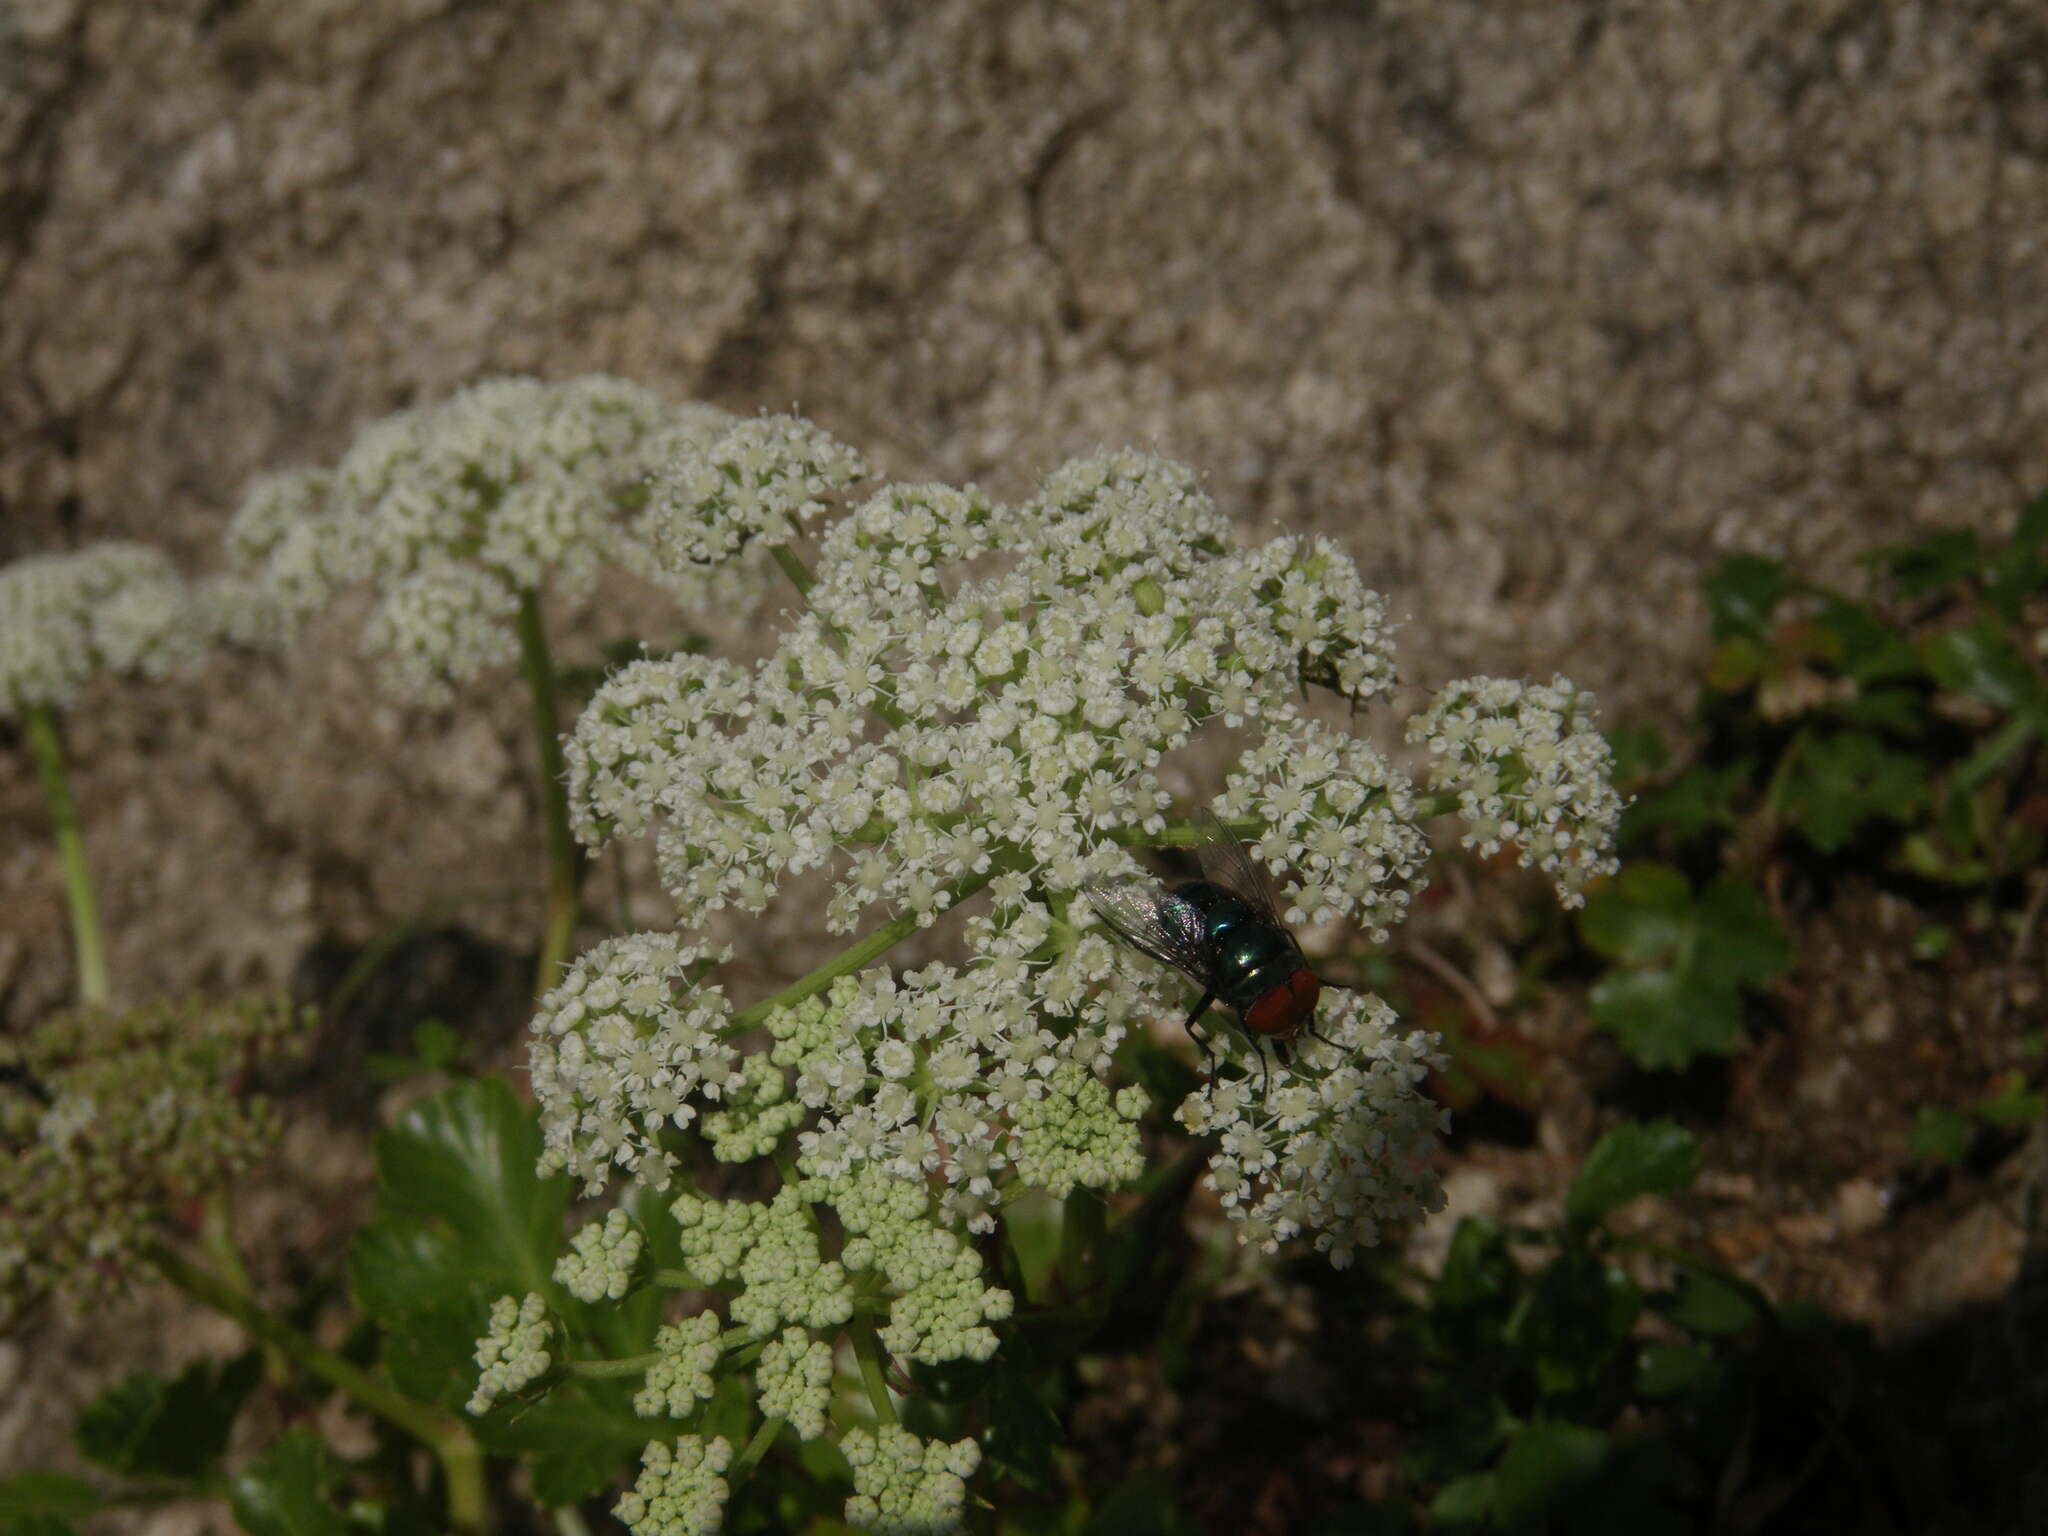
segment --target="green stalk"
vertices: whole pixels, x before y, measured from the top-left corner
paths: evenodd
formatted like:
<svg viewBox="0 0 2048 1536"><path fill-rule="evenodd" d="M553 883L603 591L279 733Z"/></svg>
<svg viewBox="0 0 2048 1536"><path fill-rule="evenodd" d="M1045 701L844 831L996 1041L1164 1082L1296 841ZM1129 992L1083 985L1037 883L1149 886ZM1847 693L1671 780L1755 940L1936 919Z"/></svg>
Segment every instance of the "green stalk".
<svg viewBox="0 0 2048 1536"><path fill-rule="evenodd" d="M518 623L523 675L527 684L539 752L541 805L548 862L546 910L535 985L536 997L552 988L567 960L577 918L583 857L571 830L566 791L566 769L562 750L557 682L535 589L521 592Z"/></svg>
<svg viewBox="0 0 2048 1536"><path fill-rule="evenodd" d="M849 1329L864 1386L878 1420L884 1425L895 1425L897 1418L885 1377L880 1343L873 1322L859 1319Z"/></svg>
<svg viewBox="0 0 2048 1536"><path fill-rule="evenodd" d="M776 1417L768 1417L729 1468L728 1477L735 1483L758 1463L785 1426L786 1421Z"/></svg>
<svg viewBox="0 0 2048 1536"><path fill-rule="evenodd" d="M760 1024L776 1010L788 1007L826 990L838 977L858 971L918 928L917 914L904 913L779 992L735 1015L723 1033L728 1038ZM988 872L964 876L948 887L951 896L946 911L987 886L1003 868L1001 861L992 861Z"/></svg>
<svg viewBox="0 0 2048 1536"><path fill-rule="evenodd" d="M105 1007L111 995L102 931L80 825L70 791L61 738L48 704L29 705L23 723L53 825L68 898L77 970L77 988L80 1001L90 1007Z"/></svg>
<svg viewBox="0 0 2048 1536"><path fill-rule="evenodd" d="M257 1340L274 1347L314 1377L327 1383L361 1408L380 1417L426 1446L439 1460L446 1481L449 1529L459 1532L482 1532L489 1526L481 1449L465 1425L439 1410L405 1396L341 1356L323 1348L295 1328L264 1310L251 1296L158 1243L147 1250L146 1257L168 1281L195 1300L232 1319Z"/></svg>

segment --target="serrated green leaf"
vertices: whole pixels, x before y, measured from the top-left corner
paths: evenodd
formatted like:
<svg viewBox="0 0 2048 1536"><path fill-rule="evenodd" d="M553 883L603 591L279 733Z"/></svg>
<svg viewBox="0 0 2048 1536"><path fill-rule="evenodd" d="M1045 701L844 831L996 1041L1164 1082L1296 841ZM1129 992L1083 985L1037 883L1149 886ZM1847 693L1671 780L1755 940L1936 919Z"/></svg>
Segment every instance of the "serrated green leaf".
<svg viewBox="0 0 2048 1536"><path fill-rule="evenodd" d="M1910 820L1930 802L1927 768L1919 759L1886 746L1879 738L1862 731L1804 732L1789 749L1776 794L1776 808L1781 816L1824 854L1838 852L1867 821L1880 819L1902 824Z"/></svg>
<svg viewBox="0 0 2048 1536"><path fill-rule="evenodd" d="M1823 603L1812 623L1828 637L1831 656L1842 673L1863 685L1915 676L1922 670L1919 656L1912 644L1894 627L1866 606L1833 596Z"/></svg>
<svg viewBox="0 0 2048 1536"><path fill-rule="evenodd" d="M1510 1444L1495 1471L1495 1511L1502 1522L1510 1527L1526 1524L1558 1508L1570 1491L1595 1477L1608 1452L1608 1436L1595 1428L1564 1422L1534 1422L1523 1428Z"/></svg>
<svg viewBox="0 0 2048 1536"><path fill-rule="evenodd" d="M1742 636L1760 639L1768 630L1777 604L1793 587L1784 563L1764 557L1745 554L1728 557L1703 583L1716 640Z"/></svg>
<svg viewBox="0 0 2048 1536"><path fill-rule="evenodd" d="M501 1079L482 1078L462 1082L418 1103L376 1139L379 1211L425 1218L459 1238L474 1272L491 1275L522 1291L541 1291L550 1276L568 1196L568 1181L559 1177L543 1179L534 1172L543 1146L537 1121Z"/></svg>
<svg viewBox="0 0 2048 1536"><path fill-rule="evenodd" d="M1662 788L1645 793L1624 810L1621 837L1624 847L1640 847L1653 832L1664 831L1680 845L1709 833L1733 827L1741 820L1743 800L1753 793L1756 769L1753 759L1746 757L1718 766L1695 765Z"/></svg>
<svg viewBox="0 0 2048 1536"><path fill-rule="evenodd" d="M349 1524L330 1502L329 1493L337 1478L337 1469L325 1444L309 1429L300 1425L288 1431L264 1455L235 1472L229 1482L229 1497L238 1525L250 1536L345 1536Z"/></svg>
<svg viewBox="0 0 2048 1536"><path fill-rule="evenodd" d="M1596 1223L1628 1201L1642 1195L1668 1193L1688 1186L1697 1171L1699 1151L1695 1136L1670 1121L1627 1123L1611 1128L1590 1152L1568 1190L1566 1208L1573 1221Z"/></svg>
<svg viewBox="0 0 2048 1536"><path fill-rule="evenodd" d="M1960 1163L1967 1154L1977 1130L1972 1118L1963 1112L1946 1106L1924 1105L1917 1113L1909 1133L1908 1146L1914 1156L1924 1161L1952 1166Z"/></svg>
<svg viewBox="0 0 2048 1536"><path fill-rule="evenodd" d="M1595 984L1589 997L1594 1021L1615 1034L1627 1053L1644 1066L1656 1069L1682 1069L1699 1055L1730 1055L1742 1042L1739 994L1731 979L1659 969L1610 973Z"/></svg>
<svg viewBox="0 0 2048 1536"><path fill-rule="evenodd" d="M1681 954L1689 943L1694 927L1693 899L1685 877L1670 866L1645 861L1629 864L1617 877L1591 892L1578 918L1583 940L1598 953L1625 964L1650 965L1665 962Z"/></svg>
<svg viewBox="0 0 2048 1536"><path fill-rule="evenodd" d="M1922 655L1928 669L1943 688L1978 699L2008 712L2040 714L2045 706L2042 681L2009 641L2003 625L1988 616L1974 623L1934 635L1923 644Z"/></svg>
<svg viewBox="0 0 2048 1536"><path fill-rule="evenodd" d="M532 1114L499 1079L473 1079L457 1083L418 1104L376 1140L379 1198L377 1214L359 1231L350 1255L350 1280L359 1306L383 1327L382 1362L394 1381L408 1394L452 1408L466 1401L474 1387L473 1345L485 1329L490 1305L500 1296L548 1291L569 1189L566 1180L535 1175L541 1136Z"/></svg>
<svg viewBox="0 0 2048 1536"><path fill-rule="evenodd" d="M262 1374L259 1354L250 1352L226 1361L198 1360L170 1381L149 1373L132 1375L107 1390L81 1413L75 1432L76 1443L86 1458L123 1475L197 1481L212 1470L224 1451L236 1415Z"/></svg>
<svg viewBox="0 0 2048 1536"><path fill-rule="evenodd" d="M1926 596L1973 577L1982 564L1982 554L1975 531L1966 529L1937 531L1912 542L1881 546L1864 557L1865 562L1886 574L1901 595L1910 599Z"/></svg>
<svg viewBox="0 0 2048 1536"><path fill-rule="evenodd" d="M1698 929L1689 958L1690 970L1724 977L1739 985L1761 987L1781 975L1791 961L1792 944L1759 890L1731 872L1716 879L1701 895L1696 907Z"/></svg>
<svg viewBox="0 0 2048 1536"><path fill-rule="evenodd" d="M1670 751L1661 732L1651 726L1625 724L1614 727L1606 733L1611 755L1611 777L1614 784L1624 788L1662 773L1670 763Z"/></svg>
<svg viewBox="0 0 2048 1536"><path fill-rule="evenodd" d="M0 1521L20 1522L32 1519L70 1520L87 1518L102 1508L105 1501L91 1485L76 1477L50 1471L30 1471L0 1480Z"/></svg>
<svg viewBox="0 0 2048 1536"><path fill-rule="evenodd" d="M664 1421L635 1417L629 1407L631 1392L613 1384L579 1382L555 1388L541 1403L496 1409L488 1416L470 1421L480 1441L495 1453L521 1455L529 1466L534 1501L552 1507L574 1504L604 1492L627 1465L636 1461L648 1440L664 1432Z"/></svg>

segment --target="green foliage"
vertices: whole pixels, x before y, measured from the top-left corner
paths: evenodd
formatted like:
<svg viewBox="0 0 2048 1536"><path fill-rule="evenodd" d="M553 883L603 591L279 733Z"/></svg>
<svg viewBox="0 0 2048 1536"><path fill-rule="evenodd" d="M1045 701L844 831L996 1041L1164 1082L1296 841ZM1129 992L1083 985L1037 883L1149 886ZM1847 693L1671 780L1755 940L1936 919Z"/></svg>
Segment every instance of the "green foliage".
<svg viewBox="0 0 2048 1536"><path fill-rule="evenodd" d="M76 1430L77 1446L86 1458L111 1471L126 1476L197 1482L216 1468L241 1405L260 1378L260 1357L252 1351L225 1362L199 1360L171 1380L143 1372L113 1385L83 1411Z"/></svg>
<svg viewBox="0 0 2048 1536"><path fill-rule="evenodd" d="M1641 1066L1668 1070L1739 1048L1747 994L1763 992L1790 961L1784 933L1762 890L1794 876L1808 889L1853 872L1915 897L1931 886L2012 899L2018 877L2041 862L2048 825L2048 685L2035 636L2048 624L2048 498L2027 509L2011 542L1989 548L1971 531L1946 531L1871 556L1876 591L1866 599L1809 583L1777 561L1749 554L1728 558L1704 583L1714 645L1698 707L1702 737L1679 772L1657 733L1636 726L1613 734L1618 782L1636 791L1621 836L1633 859L1621 877L1590 895L1580 936L1609 966L1592 991L1593 1016ZM1933 922L1915 953L1932 960L1946 948L1950 930Z"/></svg>
<svg viewBox="0 0 2048 1536"><path fill-rule="evenodd" d="M1791 945L1758 891L1727 873L1696 894L1678 869L1640 861L1591 894L1580 916L1581 937L1612 966L1591 992L1594 1020L1615 1033L1632 1056L1649 1067L1683 1067L1700 1054L1728 1054L1741 1042L1742 994L1768 986L1789 964Z"/></svg>
<svg viewBox="0 0 2048 1536"><path fill-rule="evenodd" d="M357 1527L332 1506L328 1498L341 1473L325 1443L306 1426L291 1428L267 1452L236 1471L229 1483L230 1502L238 1524L251 1536L344 1536Z"/></svg>
<svg viewBox="0 0 2048 1536"><path fill-rule="evenodd" d="M420 1103L377 1139L378 1205L351 1251L350 1276L359 1307L381 1327L381 1358L394 1381L411 1396L459 1414L476 1386L474 1351L483 1320L500 1295L542 1294L556 1315L602 1350L628 1356L648 1349L659 1321L657 1296L650 1293L618 1306L588 1307L565 1294L552 1278L569 1197L568 1180L536 1174L542 1139L533 1115L499 1078L465 1080ZM545 1402L503 1405L474 1424L487 1448L525 1461L539 1498L553 1505L596 1496L646 1443L649 1425L633 1415L628 1388L617 1381L562 1383ZM642 1207L636 1212L658 1235L674 1228Z"/></svg>

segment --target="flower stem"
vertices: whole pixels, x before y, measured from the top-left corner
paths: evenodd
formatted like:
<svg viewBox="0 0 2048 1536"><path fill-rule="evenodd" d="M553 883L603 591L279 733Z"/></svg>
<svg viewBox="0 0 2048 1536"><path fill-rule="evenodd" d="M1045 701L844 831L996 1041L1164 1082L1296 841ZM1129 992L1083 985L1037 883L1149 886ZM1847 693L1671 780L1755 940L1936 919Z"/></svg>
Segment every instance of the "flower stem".
<svg viewBox="0 0 2048 1536"><path fill-rule="evenodd" d="M849 1330L865 1388L878 1420L885 1425L895 1425L897 1417L885 1376L881 1346L873 1322L864 1319L855 1321Z"/></svg>
<svg viewBox="0 0 2048 1536"><path fill-rule="evenodd" d="M446 1483L447 1522L451 1531L483 1532L489 1523L481 1450L466 1426L442 1411L405 1396L345 1358L323 1348L295 1328L264 1310L251 1296L225 1280L158 1243L147 1250L148 1261L171 1283L195 1300L232 1319L258 1340L274 1347L313 1376L428 1447L440 1462Z"/></svg>
<svg viewBox="0 0 2048 1536"><path fill-rule="evenodd" d="M730 1478L735 1481L744 1476L762 1457L786 1425L786 1421L777 1417L768 1417L729 1468Z"/></svg>
<svg viewBox="0 0 2048 1536"><path fill-rule="evenodd" d="M586 1379L601 1379L622 1378L643 1374L662 1358L658 1351L624 1358L596 1360L587 1359L566 1361L570 1376Z"/></svg>
<svg viewBox="0 0 2048 1536"><path fill-rule="evenodd" d="M79 1001L91 1007L105 1006L111 995L102 931L79 821L71 795L60 734L49 705L29 705L24 721L28 745L34 759L53 825L67 892L76 960Z"/></svg>
<svg viewBox="0 0 2048 1536"><path fill-rule="evenodd" d="M784 543L777 543L771 546L771 553L777 564L789 578L801 597L807 598L817 579L790 546Z"/></svg>
<svg viewBox="0 0 2048 1536"><path fill-rule="evenodd" d="M861 969L918 928L918 914L908 911L878 929L778 993L734 1015L722 1033L727 1039L758 1025L778 1009L788 1007L826 990L837 978ZM1002 871L1002 863L993 861L986 872L964 876L948 887L947 911L985 887Z"/></svg>
<svg viewBox="0 0 2048 1536"><path fill-rule="evenodd" d="M561 740L557 681L536 592L530 588L521 592L518 622L523 674L528 688L539 753L541 806L548 863L546 910L535 985L536 997L553 987L567 958L578 913L583 857L571 831L566 791L566 772Z"/></svg>

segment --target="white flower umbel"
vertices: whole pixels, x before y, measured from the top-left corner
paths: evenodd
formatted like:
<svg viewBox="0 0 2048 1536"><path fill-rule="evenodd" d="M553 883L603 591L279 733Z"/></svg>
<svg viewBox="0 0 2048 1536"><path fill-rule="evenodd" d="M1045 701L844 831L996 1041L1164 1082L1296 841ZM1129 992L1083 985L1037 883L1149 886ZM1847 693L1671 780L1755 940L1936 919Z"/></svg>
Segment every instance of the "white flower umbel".
<svg viewBox="0 0 2048 1536"><path fill-rule="evenodd" d="M567 1173L582 1180L587 1194L600 1191L613 1169L634 1174L657 1188L666 1187L674 1161L663 1137L690 1124L699 1111L692 1099L718 1101L737 1074L738 1054L719 1034L731 1013L720 989L696 983L727 951L685 945L672 936L636 934L606 941L577 959L562 982L541 1000L534 1022L528 1063L544 1136L543 1171Z"/></svg>
<svg viewBox="0 0 2048 1536"><path fill-rule="evenodd" d="M762 1414L789 1422L803 1440L817 1439L825 1432L834 1374L833 1352L829 1343L813 1339L806 1329L791 1327L765 1345L755 1371Z"/></svg>
<svg viewBox="0 0 2048 1536"><path fill-rule="evenodd" d="M972 1438L950 1443L923 1440L899 1427L885 1426L872 1432L854 1428L843 1437L841 1447L853 1471L856 1494L845 1504L845 1520L871 1536L936 1536L958 1530L965 1499L965 1480L980 1466L981 1448Z"/></svg>
<svg viewBox="0 0 2048 1536"><path fill-rule="evenodd" d="M11 719L37 708L64 709L87 680L99 672L160 678L198 660L206 633L185 584L162 553L140 544L108 543L74 554L29 557L0 569L0 719Z"/></svg>
<svg viewBox="0 0 2048 1536"><path fill-rule="evenodd" d="M712 1536L721 1529L729 1488L723 1474L732 1461L732 1449L725 1439L683 1434L672 1444L660 1441L650 1443L643 1452L642 1467L633 1490L620 1497L613 1514L636 1536Z"/></svg>
<svg viewBox="0 0 2048 1536"><path fill-rule="evenodd" d="M1539 868L1552 878L1564 906L1580 906L1587 882L1619 868L1612 851L1624 802L1611 783L1612 760L1608 743L1595 726L1594 698L1560 676L1547 686L1494 678L1473 678L1445 686L1427 712L1409 721L1409 738L1424 743L1437 759L1431 785L1457 794L1468 846L1489 857L1509 843L1519 848L1521 866Z"/></svg>
<svg viewBox="0 0 2048 1536"><path fill-rule="evenodd" d="M673 405L637 385L599 375L556 384L521 377L486 381L438 403L400 413L367 429L333 470L297 470L265 477L253 486L226 534L235 570L262 582L288 620L303 619L351 582L371 582L375 600L365 633L366 646L405 692L444 699L451 685L518 655L514 621L523 597L548 585L572 600L587 594L606 566L667 584L686 599L736 596L746 583L736 563L677 572L657 555L646 510L652 473L715 442L732 420L709 406ZM752 580L757 590L769 567L759 560Z"/></svg>
<svg viewBox="0 0 2048 1536"><path fill-rule="evenodd" d="M1326 1040L1303 1035L1284 1064L1269 1074L1247 1056L1256 1048L1233 1033L1217 1049L1246 1063L1245 1075L1218 1081L1183 1101L1177 1116L1191 1132L1219 1137L1205 1181L1240 1225L1240 1238L1272 1252L1285 1240L1304 1234L1339 1267L1349 1266L1357 1247L1376 1245L1383 1225L1407 1221L1444 1203L1432 1159L1449 1117L1423 1091L1428 1071L1441 1064L1432 1034L1401 1034L1393 1010L1375 996L1344 992L1320 1017L1315 1028Z"/></svg>
<svg viewBox="0 0 2048 1536"><path fill-rule="evenodd" d="M1434 809L1382 754L1308 713L1304 692L1321 686L1362 707L1380 701L1396 679L1384 604L1329 541L1279 538L1246 550L1184 467L1127 451L1068 464L1023 506L1001 506L970 486L886 485L823 533L812 574L780 551L804 601L777 647L755 666L689 656L642 662L610 678L580 719L567 756L573 824L587 846L651 833L684 932L721 910L763 911L789 877L824 869L833 883L822 926L872 936L866 955L980 895L963 928L966 958L906 975L850 960L725 1024L723 1040L765 1024L779 1087L750 1058L695 1121L725 1158L793 1153L796 1171L830 1198L877 1177L932 1202L916 1220L935 1232L986 1233L1012 1189L1108 1188L1136 1174L1143 1096L1106 1081L1133 1014L1174 1008L1185 980L1114 942L1080 894L1091 883L1145 874L1132 849L1196 840L1199 826L1168 822L1161 760L1214 726L1246 738L1216 809L1246 830L1256 859L1288 878L1281 901L1291 922L1345 920L1383 941L1422 886L1428 846L1419 823ZM1436 1200L1421 1154L1440 1118L1420 1087L1430 1041L1403 1042L1374 1007L1330 1006L1328 1024L1360 1058L1340 1071L1314 1045L1254 1073L1289 1104L1289 1150L1266 1161L1244 1131L1219 1165L1247 1239L1301 1231L1338 1257ZM664 485L670 556L691 561L769 538L843 483L799 429L761 422ZM667 1169L644 1150L620 1156L621 1112L562 1115L540 1087L563 1167ZM1574 849L1605 859L1602 824L1567 821ZM1348 1087L1365 1094L1373 1126L1339 1102ZM706 517L738 543L720 543L697 527ZM1571 803L1592 805L1593 788L1574 782Z"/></svg>
<svg viewBox="0 0 2048 1536"><path fill-rule="evenodd" d="M474 1357L481 1371L478 1386L466 1406L471 1415L483 1415L498 1400L520 1393L549 1375L561 1354L559 1327L546 1310L545 1299L534 1293L520 1299L507 1295L499 1299L492 1309L489 1331L478 1342Z"/></svg>

